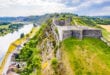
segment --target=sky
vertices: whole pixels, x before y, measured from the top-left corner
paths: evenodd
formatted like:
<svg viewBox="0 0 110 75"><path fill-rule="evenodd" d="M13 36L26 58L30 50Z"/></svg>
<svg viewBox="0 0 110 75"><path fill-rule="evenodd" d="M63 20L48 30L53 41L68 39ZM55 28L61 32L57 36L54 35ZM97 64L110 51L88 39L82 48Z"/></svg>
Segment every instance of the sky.
<svg viewBox="0 0 110 75"><path fill-rule="evenodd" d="M63 13L61 12L68 13L74 13L79 15L94 16L103 16L110 15L110 0L0 0L0 16L24 16L37 15L41 15L49 13Z"/></svg>

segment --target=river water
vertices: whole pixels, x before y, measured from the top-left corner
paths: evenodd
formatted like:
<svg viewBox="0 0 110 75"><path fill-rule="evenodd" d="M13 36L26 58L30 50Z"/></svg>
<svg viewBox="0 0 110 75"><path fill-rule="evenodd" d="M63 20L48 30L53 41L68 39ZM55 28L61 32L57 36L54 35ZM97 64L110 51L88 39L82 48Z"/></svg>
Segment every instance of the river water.
<svg viewBox="0 0 110 75"><path fill-rule="evenodd" d="M30 25L25 25L20 29L19 30L12 33L6 34L8 35L2 36L0 38L0 64L2 60L9 47L12 42L20 38L20 36L22 33L26 34L30 32L32 30L33 26L33 24L28 24Z"/></svg>

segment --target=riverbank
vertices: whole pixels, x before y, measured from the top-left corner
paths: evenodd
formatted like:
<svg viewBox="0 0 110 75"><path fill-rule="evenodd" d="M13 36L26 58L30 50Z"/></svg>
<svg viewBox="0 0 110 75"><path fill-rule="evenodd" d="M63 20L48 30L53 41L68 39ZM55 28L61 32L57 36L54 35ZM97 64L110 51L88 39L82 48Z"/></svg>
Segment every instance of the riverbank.
<svg viewBox="0 0 110 75"><path fill-rule="evenodd" d="M13 32L17 31L25 25L21 23L7 23L9 24L4 24L0 25L0 36L4 36L9 33L13 33Z"/></svg>
<svg viewBox="0 0 110 75"><path fill-rule="evenodd" d="M11 43L20 38L21 34L27 35L26 34L30 33L31 29L32 31L33 25L32 23L25 25L17 31L13 32L14 33L9 33L4 36L0 36L0 60L1 58L0 63L1 65L1 61L3 60L3 58L8 50L9 47Z"/></svg>
<svg viewBox="0 0 110 75"><path fill-rule="evenodd" d="M7 63L8 57L16 48L15 44L16 45L20 45L28 39L26 38L32 38L38 30L39 28L40 27L36 27L34 28L33 28L31 32L23 37L24 38L21 38L13 42L10 46L6 54L5 55L5 56L2 61L0 68L0 75L2 75L1 72L2 74L6 61Z"/></svg>

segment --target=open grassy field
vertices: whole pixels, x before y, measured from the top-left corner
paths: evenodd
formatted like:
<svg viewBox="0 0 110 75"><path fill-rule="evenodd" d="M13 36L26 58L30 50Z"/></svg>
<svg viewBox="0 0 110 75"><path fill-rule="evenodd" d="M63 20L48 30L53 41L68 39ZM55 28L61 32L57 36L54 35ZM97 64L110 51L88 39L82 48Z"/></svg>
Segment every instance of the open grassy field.
<svg viewBox="0 0 110 75"><path fill-rule="evenodd" d="M109 41L110 41L110 25L99 25L102 29L102 31L103 37Z"/></svg>
<svg viewBox="0 0 110 75"><path fill-rule="evenodd" d="M110 75L110 47L109 47L103 42L99 39L93 38L85 38L82 40L81 40L74 38L69 38L65 40L62 43L62 51L64 52L65 56L63 58L65 57L66 60L64 61L68 64L69 64L71 69L74 74L72 74L72 75L76 74L74 75Z"/></svg>
<svg viewBox="0 0 110 75"><path fill-rule="evenodd" d="M33 28L31 32L28 34L27 35L29 36L25 36L22 38L18 39L11 44L2 62L0 68L0 75L1 75L2 72L5 64L10 53L11 53L17 48L12 44L19 45L26 41L27 38L32 38L36 33L39 29L39 27L34 27L36 28Z"/></svg>
<svg viewBox="0 0 110 75"><path fill-rule="evenodd" d="M8 25L1 25L0 28L6 28L6 29L10 26Z"/></svg>
<svg viewBox="0 0 110 75"><path fill-rule="evenodd" d="M110 32L110 25L100 25L101 27L105 29L109 32Z"/></svg>

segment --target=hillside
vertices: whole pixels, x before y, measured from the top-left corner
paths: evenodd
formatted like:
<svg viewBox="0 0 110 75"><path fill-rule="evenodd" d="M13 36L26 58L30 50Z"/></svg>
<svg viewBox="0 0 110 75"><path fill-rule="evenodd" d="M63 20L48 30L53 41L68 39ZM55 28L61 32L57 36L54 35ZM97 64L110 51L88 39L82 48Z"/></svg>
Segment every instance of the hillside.
<svg viewBox="0 0 110 75"><path fill-rule="evenodd" d="M15 60L13 61L19 63L19 65L11 70L21 75L98 75L109 75L110 73L110 62L109 58L110 54L110 47L105 43L99 39L95 38L87 38L79 39L72 37L73 38L68 38L62 41L59 41L58 35L59 37L58 31L53 25L52 17L46 21L46 22L42 24L40 29L39 30L36 34L28 43L24 44L24 47L21 49L19 54L15 55ZM70 20L69 23L72 25L80 23L81 25L85 25L91 27L98 27L97 24L92 18L88 19L83 17L83 20L80 16L80 19L77 15L73 15L71 14L67 15L61 14L62 15L55 14L55 17L57 17L57 19L62 21L64 20L68 20L68 16ZM25 63L24 67L23 65L22 67L24 61ZM70 16L71 15L73 16ZM88 20L90 21L87 21Z"/></svg>
<svg viewBox="0 0 110 75"><path fill-rule="evenodd" d="M54 17L55 15L58 19L59 17L59 20L67 19L70 18L71 25L76 25L74 24L81 25L94 26L98 25L96 24L110 25L110 19L106 17L105 18L101 18L97 16L96 17L92 16L94 17L86 16L79 16L76 14L67 13L63 13L61 14L54 14Z"/></svg>
<svg viewBox="0 0 110 75"><path fill-rule="evenodd" d="M45 20L46 20L52 15L46 14L45 15L37 16L26 16L12 17L0 17L0 23L14 22L32 22L41 24L41 22L45 22Z"/></svg>
<svg viewBox="0 0 110 75"><path fill-rule="evenodd" d="M25 25L21 23L15 23L17 24L12 23L14 24L10 23L2 23L4 24L0 24L0 36L3 36L9 33L14 33L12 32L17 31Z"/></svg>
<svg viewBox="0 0 110 75"><path fill-rule="evenodd" d="M39 16L33 15L35 16L26 16L12 17L0 17L0 23L9 22L33 22L41 24L43 22L44 22L51 17L56 16L62 18L60 19L64 19L64 17L70 17L71 19L75 19L70 22L73 24L75 24L76 21L78 25L79 23L81 26L81 24L85 25L89 25L93 26L97 24L101 24L110 25L110 16L92 16L94 17L86 16L79 16L76 14L67 13L63 13L59 14L55 13L56 14L47 14Z"/></svg>
<svg viewBox="0 0 110 75"><path fill-rule="evenodd" d="M109 58L110 54L110 47L108 47L105 43L98 39L92 38L85 38L82 40L81 40L74 38L69 38L65 40L62 43L63 59L66 65L67 62L70 66L70 69L72 69L71 71L76 75L85 75L83 74L90 75L109 75L110 73L110 62Z"/></svg>

